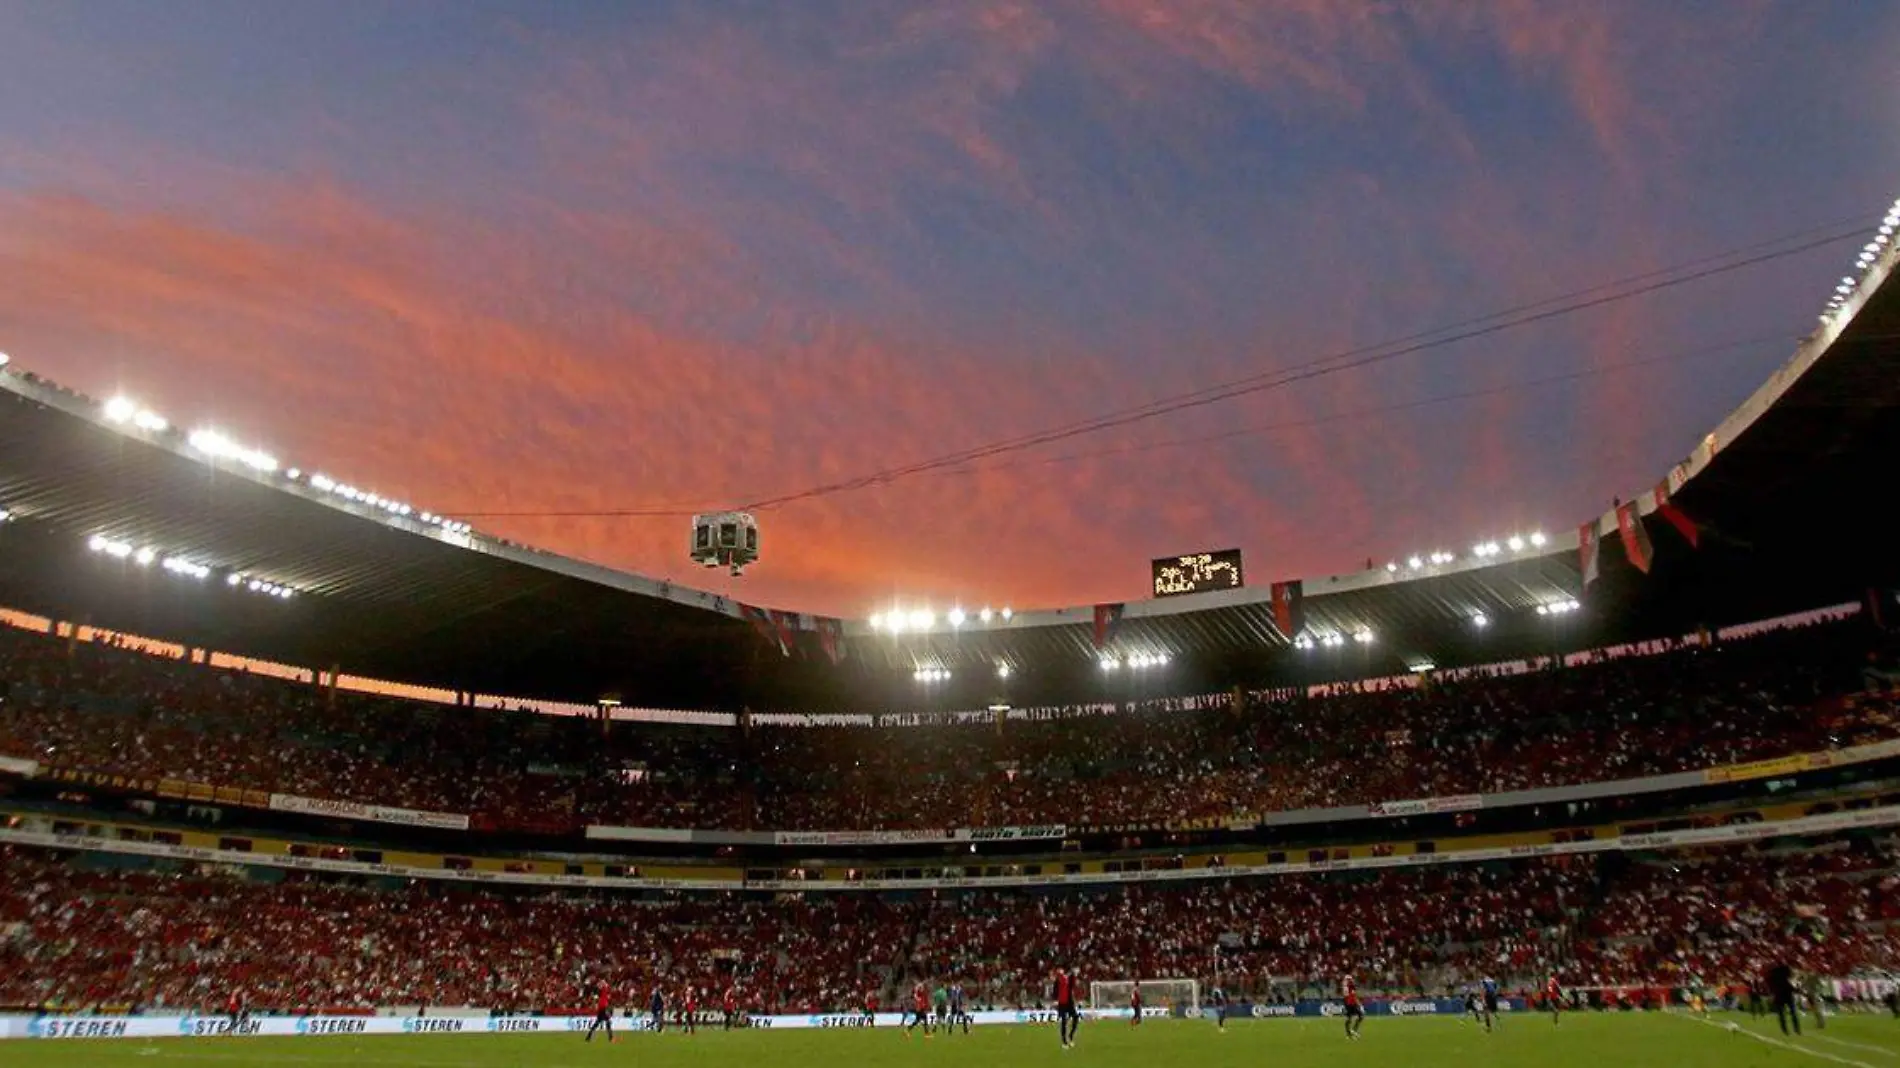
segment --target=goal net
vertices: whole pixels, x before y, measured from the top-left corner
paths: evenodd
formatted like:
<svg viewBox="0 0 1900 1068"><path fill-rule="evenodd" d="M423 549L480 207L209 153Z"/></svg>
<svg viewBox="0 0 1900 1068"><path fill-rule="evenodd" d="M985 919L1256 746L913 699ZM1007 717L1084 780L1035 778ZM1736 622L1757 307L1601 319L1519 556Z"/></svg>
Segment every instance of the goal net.
<svg viewBox="0 0 1900 1068"><path fill-rule="evenodd" d="M1138 981L1095 981L1090 983L1090 1007L1095 1010L1128 1009L1133 991L1139 986L1144 1014L1159 1014L1170 1010L1191 1016L1198 1014L1201 1006L1200 983L1193 979L1157 979Z"/></svg>

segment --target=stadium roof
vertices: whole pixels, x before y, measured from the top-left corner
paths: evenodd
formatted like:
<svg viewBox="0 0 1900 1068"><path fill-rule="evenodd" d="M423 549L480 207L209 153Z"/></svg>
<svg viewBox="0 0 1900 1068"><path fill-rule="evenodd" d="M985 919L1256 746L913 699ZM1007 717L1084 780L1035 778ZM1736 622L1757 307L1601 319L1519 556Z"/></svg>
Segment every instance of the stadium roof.
<svg viewBox="0 0 1900 1068"><path fill-rule="evenodd" d="M1543 546L1303 580L1303 632L1285 634L1266 587L1126 603L1104 649L1096 648L1095 605L890 633L861 620L843 623L845 662L836 668L818 650L813 616L788 618L800 656L784 657L728 598L510 544L267 464L241 451L148 425L10 366L0 371L0 510L0 605L284 663L473 692L587 701L611 692L648 707L808 708L916 705L919 667L952 672L929 699L954 704L1203 689L1208 682L1260 685L1382 675L1427 663L1450 666L1741 622L1857 598L1868 588L1895 585L1897 558L1888 543L1885 477L1900 456L1900 288L1890 282L1896 249L1886 246L1793 357L1666 476L1674 504L1696 524L1697 546L1660 514L1653 491L1633 496L1656 557L1647 577L1634 570L1620 545L1614 508L1590 523L1601 537L1601 578L1585 590L1576 529L1546 532ZM1168 656L1167 676L1079 692L1078 681L1102 660ZM210 569L198 586L161 568L165 556ZM161 556L149 566L96 549L104 538L123 551L150 546ZM298 591L288 599L250 591L251 580Z"/></svg>

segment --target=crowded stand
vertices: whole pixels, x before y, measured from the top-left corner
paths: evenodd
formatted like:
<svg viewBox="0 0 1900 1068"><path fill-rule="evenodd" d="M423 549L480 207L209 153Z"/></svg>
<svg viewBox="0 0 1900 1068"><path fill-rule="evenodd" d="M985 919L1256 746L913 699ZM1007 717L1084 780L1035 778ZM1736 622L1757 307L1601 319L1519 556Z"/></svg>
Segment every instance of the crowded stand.
<svg viewBox="0 0 1900 1068"><path fill-rule="evenodd" d="M1232 878L1221 881L1089 889L985 890L903 897L863 893L655 897L629 893L535 892L386 879L369 884L302 874L261 879L238 868L133 868L110 856L0 849L0 1006L41 1010L131 1006L149 1011L214 1009L235 991L259 1011L369 1012L379 1006L478 1007L501 1011L571 1011L578 990L606 981L623 1004L643 1004L656 987L670 1000L737 988L746 1012L855 1012L918 979L963 982L981 1006L1040 1008L1055 966L1089 979L1188 977L1258 1001L1324 994L1339 975L1357 975L1366 990L1398 995L1452 992L1485 975L1521 987L1561 974L1572 989L1749 983L1775 962L1840 979L1891 967L1896 960L1891 844L1868 837L1660 854L1603 854L1436 868Z"/></svg>
<svg viewBox="0 0 1900 1068"><path fill-rule="evenodd" d="M1686 770L1879 740L1897 733L1887 702L1862 696L1864 647L1852 622L1836 621L1707 646L1684 642L1656 655L1596 658L1574 666L1513 673L1473 673L1414 686L1340 687L1324 692L1256 693L1237 701L1155 701L1075 709L1022 720L915 725L714 727L615 723L609 732L583 718L462 708L344 692L0 627L0 753L47 766L473 815L476 826L566 832L586 823L733 829L903 829L1033 824L1156 825L1286 810L1574 784Z"/></svg>

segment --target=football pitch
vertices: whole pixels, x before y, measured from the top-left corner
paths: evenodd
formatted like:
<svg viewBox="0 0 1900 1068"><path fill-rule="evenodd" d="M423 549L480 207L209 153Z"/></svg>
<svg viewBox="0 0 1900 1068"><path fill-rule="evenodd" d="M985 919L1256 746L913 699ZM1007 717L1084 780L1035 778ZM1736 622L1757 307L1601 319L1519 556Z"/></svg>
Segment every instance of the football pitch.
<svg viewBox="0 0 1900 1068"><path fill-rule="evenodd" d="M1335 1019L1236 1021L1223 1033L1207 1022L1149 1021L1136 1030L1120 1020L1085 1025L1076 1050L1062 1051L1051 1026L993 1026L927 1040L893 1030L703 1031L698 1036L632 1034L616 1044L586 1043L578 1034L194 1039L21 1040L4 1043L0 1057L10 1068L101 1066L367 1065L376 1068L520 1068L631 1065L654 1068L742 1065L746 1068L1041 1068L1048 1065L1151 1066L1402 1066L1421 1068L1496 1068L1522 1065L1555 1068L1691 1068L1771 1065L1861 1068L1900 1068L1900 1020L1875 1015L1835 1016L1824 1031L1784 1040L1772 1021L1714 1013L1707 1022L1674 1014L1575 1014L1554 1028L1547 1017L1526 1015L1510 1019L1489 1036L1474 1024L1443 1018L1368 1019L1362 1040L1348 1043Z"/></svg>

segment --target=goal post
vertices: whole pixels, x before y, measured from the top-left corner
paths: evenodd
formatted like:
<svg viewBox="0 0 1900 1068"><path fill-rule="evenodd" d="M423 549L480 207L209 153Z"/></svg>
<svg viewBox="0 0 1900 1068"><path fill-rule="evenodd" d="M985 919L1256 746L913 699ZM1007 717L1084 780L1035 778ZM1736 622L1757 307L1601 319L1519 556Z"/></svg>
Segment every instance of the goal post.
<svg viewBox="0 0 1900 1068"><path fill-rule="evenodd" d="M1198 1016L1201 1006L1201 989L1197 979L1155 979L1141 980L1094 981L1090 983L1090 1008L1099 1011L1129 1008L1134 989L1139 986L1144 1015L1164 1013L1171 1009L1178 1014Z"/></svg>

